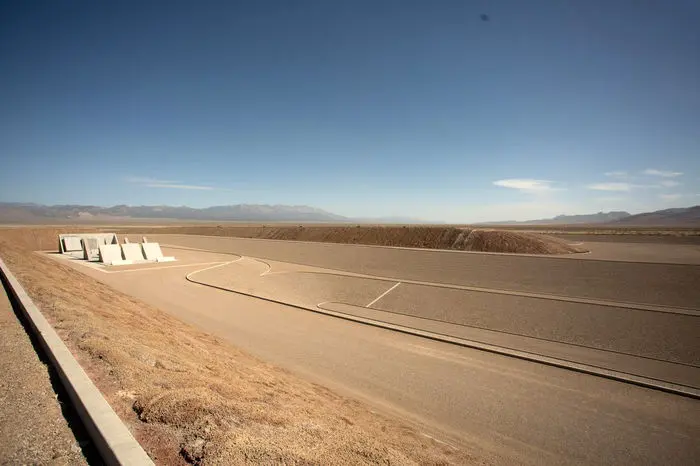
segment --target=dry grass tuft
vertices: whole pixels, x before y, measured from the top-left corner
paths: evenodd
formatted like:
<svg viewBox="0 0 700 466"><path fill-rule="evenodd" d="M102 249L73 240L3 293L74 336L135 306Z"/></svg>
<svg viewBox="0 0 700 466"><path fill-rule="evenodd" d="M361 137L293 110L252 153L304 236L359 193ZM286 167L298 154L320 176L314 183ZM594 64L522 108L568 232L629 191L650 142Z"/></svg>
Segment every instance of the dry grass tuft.
<svg viewBox="0 0 700 466"><path fill-rule="evenodd" d="M256 463L271 464L468 464L475 460L463 450L443 445L424 436L416 429L371 411L363 404L337 395L330 391L263 362L154 308L109 288L77 271L30 251L56 234L56 230L12 230L0 230L0 254L118 413L158 464L230 464Z"/></svg>

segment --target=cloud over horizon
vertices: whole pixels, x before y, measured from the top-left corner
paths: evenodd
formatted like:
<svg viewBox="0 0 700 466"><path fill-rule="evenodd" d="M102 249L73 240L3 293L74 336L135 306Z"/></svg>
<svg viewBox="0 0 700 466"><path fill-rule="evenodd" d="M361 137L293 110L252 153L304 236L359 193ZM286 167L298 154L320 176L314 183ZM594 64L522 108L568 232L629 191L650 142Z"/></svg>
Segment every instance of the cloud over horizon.
<svg viewBox="0 0 700 466"><path fill-rule="evenodd" d="M635 186L629 183L617 182L612 182L608 183L596 183L585 186L589 189L600 191L628 192Z"/></svg>
<svg viewBox="0 0 700 466"><path fill-rule="evenodd" d="M200 185L182 184L176 181L167 180L163 180L147 177L136 177L130 176L125 178L127 182L150 188L167 189L196 190L200 190L211 191L217 189L212 186Z"/></svg>
<svg viewBox="0 0 700 466"><path fill-rule="evenodd" d="M647 175L665 177L677 177L683 175L683 173L681 172L667 171L655 169L647 169L645 170L644 170L643 174Z"/></svg>
<svg viewBox="0 0 700 466"><path fill-rule="evenodd" d="M492 182L494 185L511 189L516 189L525 192L532 193L552 191L557 189L552 187L552 181L531 179L503 179Z"/></svg>

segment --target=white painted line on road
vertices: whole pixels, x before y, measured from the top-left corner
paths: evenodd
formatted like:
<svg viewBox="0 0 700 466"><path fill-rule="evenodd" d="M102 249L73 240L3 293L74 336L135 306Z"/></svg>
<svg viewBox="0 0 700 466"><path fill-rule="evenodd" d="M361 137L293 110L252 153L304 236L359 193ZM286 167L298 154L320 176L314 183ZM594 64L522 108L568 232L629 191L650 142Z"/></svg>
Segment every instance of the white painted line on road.
<svg viewBox="0 0 700 466"><path fill-rule="evenodd" d="M314 308L282 301L277 299L256 295L250 292L240 291L191 279L191 273L185 277L189 282L208 287L214 289L250 297L299 309L332 316L359 323L435 340L490 352L549 365L645 387L690 397L700 400L700 390L696 388L641 376L634 375L590 365L503 347L418 329L353 315L348 313L324 308L328 301L320 303ZM400 284L399 282L384 293L384 295Z"/></svg>
<svg viewBox="0 0 700 466"><path fill-rule="evenodd" d="M521 297L584 304L623 308L633 310L694 316L700 316L700 309L622 301L550 294L470 286L466 285L459 285L418 280L403 279L400 283L433 287L447 289L454 289L482 293ZM349 277L365 278L390 282L395 282L397 277L391 277L350 272L340 270L318 267L319 271L304 270L284 272L273 272L269 270L262 273L266 275L276 273L318 274ZM286 261L283 263L307 266L309 265ZM262 259L250 258L265 263ZM375 303L376 300L366 306L367 307Z"/></svg>
<svg viewBox="0 0 700 466"><path fill-rule="evenodd" d="M239 261L245 258L242 256L237 259L232 261L225 262L202 269L191 272L190 273L186 275L186 279L188 280L193 276L201 272L202 272L225 266Z"/></svg>
<svg viewBox="0 0 700 466"><path fill-rule="evenodd" d="M135 269L122 270L112 271L103 271L108 274L121 273L144 272L147 271L156 271L166 269L187 267L196 266L216 264L231 263L227 262L217 261L219 262L210 262L196 263L176 265L171 266L155 267Z"/></svg>
<svg viewBox="0 0 700 466"><path fill-rule="evenodd" d="M370 307L381 299L401 284L401 282L397 282L396 284L387 290L379 296L374 300L365 306L365 307L369 308Z"/></svg>
<svg viewBox="0 0 700 466"><path fill-rule="evenodd" d="M258 276L262 276L261 277L271 273L271 270L272 268L270 264L262 260L255 258L252 259L263 264L267 267L267 269Z"/></svg>
<svg viewBox="0 0 700 466"><path fill-rule="evenodd" d="M591 298L575 297L518 291L449 284L406 279L402 279L400 283L438 288L461 290L465 291L547 300L612 307L616 307L633 310L685 315L700 316L700 310L696 309L619 301L614 301ZM340 271L331 272L319 271L296 271L292 273L327 275L346 277L353 277L392 282L397 278Z"/></svg>

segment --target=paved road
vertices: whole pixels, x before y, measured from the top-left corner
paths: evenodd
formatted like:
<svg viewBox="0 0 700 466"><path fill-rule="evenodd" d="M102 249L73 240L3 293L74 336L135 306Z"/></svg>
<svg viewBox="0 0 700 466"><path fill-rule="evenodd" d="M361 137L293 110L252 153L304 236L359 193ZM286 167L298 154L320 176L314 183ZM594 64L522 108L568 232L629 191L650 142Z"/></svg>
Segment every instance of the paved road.
<svg viewBox="0 0 700 466"><path fill-rule="evenodd" d="M580 259L611 260L637 262L647 262L668 263L700 265L700 237L696 237L696 242L681 242L669 244L665 243L622 242L604 241L584 241L581 246L589 249L591 253L576 256Z"/></svg>
<svg viewBox="0 0 700 466"><path fill-rule="evenodd" d="M106 274L77 265L79 269L118 289L159 307L176 316L223 337L258 356L343 392L370 401L376 406L425 425L429 433L449 442L465 444L479 454L497 458L504 464L692 464L700 454L700 401L533 363L459 347L328 317L232 293L223 292L183 281L185 274L200 269L202 265L112 274Z"/></svg>
<svg viewBox="0 0 700 466"><path fill-rule="evenodd" d="M616 358L618 353L637 356L650 360L678 363L690 377L684 379L686 385L700 387L700 348L696 343L700 330L700 312L691 315L674 313L673 309L661 312L585 303L472 291L343 275L336 273L325 273L320 269L305 267L296 270L288 264L270 261L265 264L246 257L244 260L198 272L193 278L196 282L248 293L287 303L315 308L321 303L340 303L352 306L344 306L344 312L356 315L358 310L367 317L385 321L389 317L393 323L397 318L389 313L418 317L425 321L414 324L426 331L426 319L455 325L442 325L438 333L461 337L464 327L507 333L545 342L557 342L577 346L571 350L571 358L580 356L580 346L613 352L609 357ZM692 371L685 365L695 366L696 370ZM648 375L658 379L658 373Z"/></svg>
<svg viewBox="0 0 700 466"><path fill-rule="evenodd" d="M151 241L245 255L371 275L458 285L611 300L636 303L644 303L700 309L700 266L685 264L637 263L612 261L567 259L556 257L541 257L460 253L448 251L417 250L323 243L308 243L217 237L205 237L181 235L148 235Z"/></svg>

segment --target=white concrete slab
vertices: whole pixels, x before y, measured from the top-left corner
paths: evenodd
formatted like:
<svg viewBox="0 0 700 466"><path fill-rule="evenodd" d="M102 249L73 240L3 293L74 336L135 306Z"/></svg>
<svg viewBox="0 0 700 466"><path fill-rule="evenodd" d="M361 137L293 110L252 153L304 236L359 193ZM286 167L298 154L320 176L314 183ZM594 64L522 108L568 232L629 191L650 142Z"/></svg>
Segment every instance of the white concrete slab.
<svg viewBox="0 0 700 466"><path fill-rule="evenodd" d="M117 244L109 244L107 245L103 244L99 246L99 261L106 264L110 264L115 261L123 261L121 246Z"/></svg>
<svg viewBox="0 0 700 466"><path fill-rule="evenodd" d="M67 236L63 238L64 252L75 251L82 251L81 238L78 236Z"/></svg>
<svg viewBox="0 0 700 466"><path fill-rule="evenodd" d="M159 243L143 243L140 245L144 255L147 260L157 260L163 257L163 254L159 245Z"/></svg>
<svg viewBox="0 0 700 466"><path fill-rule="evenodd" d="M141 261L145 260L144 255L142 251L141 245L137 243L129 243L121 245L121 249L125 260L136 261Z"/></svg>
<svg viewBox="0 0 700 466"><path fill-rule="evenodd" d="M81 255L83 252L83 247L80 241L89 238L94 239L97 245L104 244L115 244L119 242L115 233L68 233L68 234L59 234L59 253L68 253L74 251L78 251ZM94 249L98 249L96 245Z"/></svg>
<svg viewBox="0 0 700 466"><path fill-rule="evenodd" d="M99 261L99 248L98 239L94 238L87 237L82 239L83 249L83 259L90 261Z"/></svg>

